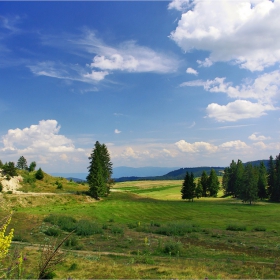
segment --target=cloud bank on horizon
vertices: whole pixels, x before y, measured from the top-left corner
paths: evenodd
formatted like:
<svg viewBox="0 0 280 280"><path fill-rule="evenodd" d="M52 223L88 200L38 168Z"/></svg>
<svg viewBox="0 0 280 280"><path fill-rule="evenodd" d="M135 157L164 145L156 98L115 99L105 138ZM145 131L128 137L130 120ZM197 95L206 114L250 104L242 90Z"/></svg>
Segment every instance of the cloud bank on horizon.
<svg viewBox="0 0 280 280"><path fill-rule="evenodd" d="M114 166L183 166L228 165L232 159L239 158L244 161L266 159L279 153L280 145L279 117L280 77L280 28L279 24L280 0L203 1L195 0L175 0L169 3L163 2L86 2L79 6L75 2L47 3L21 3L16 7L9 3L1 3L0 22L0 74L3 78L0 100L0 113L5 120L1 131L0 160L17 160L22 154L30 161L35 160L50 172L57 171L86 172L88 156L97 140L107 144ZM72 17L76 12L79 16L73 22ZM53 9L57 10L55 14L48 13Z"/></svg>

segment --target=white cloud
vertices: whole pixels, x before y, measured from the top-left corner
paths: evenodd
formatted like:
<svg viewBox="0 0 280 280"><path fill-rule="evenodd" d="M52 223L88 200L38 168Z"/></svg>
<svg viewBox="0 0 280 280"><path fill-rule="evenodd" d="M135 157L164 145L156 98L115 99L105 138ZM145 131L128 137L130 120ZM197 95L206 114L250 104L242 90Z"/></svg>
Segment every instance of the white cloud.
<svg viewBox="0 0 280 280"><path fill-rule="evenodd" d="M245 142L238 140L234 140L236 141L232 141L226 142L220 145L219 147L225 149L237 149L235 150L244 149L248 149L249 147Z"/></svg>
<svg viewBox="0 0 280 280"><path fill-rule="evenodd" d="M191 68L187 68L186 73L196 75L198 75L198 73L195 69Z"/></svg>
<svg viewBox="0 0 280 280"><path fill-rule="evenodd" d="M220 61L233 61L244 68L254 71L261 70L280 61L280 28L279 24L280 4L280 0L268 1L270 0L255 1L245 0L237 1L225 0L221 1L209 0L207 1L193 0L180 1L176 0L169 4L169 8L175 8L183 13L176 29L172 32L170 36L184 51L188 52L193 49L202 50L210 52L209 61L215 62ZM186 7L189 9L185 13Z"/></svg>
<svg viewBox="0 0 280 280"><path fill-rule="evenodd" d="M106 46L103 42L102 46L95 46L98 54L94 56L93 61L90 65L93 68L104 70L109 70L111 71L116 70L130 72L148 72L165 73L174 72L177 68L178 62L174 59L165 55L165 54L157 52L147 47L137 45L135 41L128 41L123 43L116 47ZM88 35L88 40L95 45L94 34Z"/></svg>
<svg viewBox="0 0 280 280"><path fill-rule="evenodd" d="M216 103L212 103L207 106L206 110L208 118L213 118L220 122L228 121L231 122L237 121L243 119L253 118L257 118L261 116L266 115L266 111L275 110L274 106L268 105L263 105L259 103L253 103L249 101L245 100L236 100L236 101L229 103L226 105L220 105Z"/></svg>
<svg viewBox="0 0 280 280"><path fill-rule="evenodd" d="M175 144L181 151L186 152L193 153L204 152L215 152L217 149L217 147L209 143L205 142L201 142L189 143L184 140L181 140L175 143Z"/></svg>
<svg viewBox="0 0 280 280"><path fill-rule="evenodd" d="M122 132L117 129L115 129L114 132L116 134L120 134Z"/></svg>
<svg viewBox="0 0 280 280"><path fill-rule="evenodd" d="M255 141L262 141L271 139L270 137L266 137L262 135L258 135L260 136L256 135L259 133L254 133L248 137L250 140Z"/></svg>
<svg viewBox="0 0 280 280"><path fill-rule="evenodd" d="M0 150L5 153L12 153L16 155L23 154L37 157L39 154L46 162L46 158L50 158L52 154L55 157L58 153L61 159L65 160L66 153L84 153L84 150L80 148L75 148L72 140L68 138L63 135L59 135L60 126L58 124L56 120L41 120L38 125L32 125L23 129L15 128L17 129L9 129L7 134L2 137L2 140L4 147Z"/></svg>
<svg viewBox="0 0 280 280"><path fill-rule="evenodd" d="M180 86L203 86L204 90L211 92L217 92L226 93L231 98L238 99L233 102L231 102L226 105L221 105L214 103L209 104L206 109L208 117L213 118L219 121L235 121L250 118L256 118L266 114L269 111L279 109L272 104L278 99L280 90L280 71L278 70L272 72L263 74L258 77L253 81L244 83L235 87L229 82L225 82L225 78L216 77L214 80L209 80L205 81L201 80L196 80L182 83ZM257 101L256 103L243 99L253 99Z"/></svg>
<svg viewBox="0 0 280 280"><path fill-rule="evenodd" d="M198 60L197 59L197 63L198 63L200 67L209 67L213 65L213 63L209 58L205 58L205 60L204 61Z"/></svg>

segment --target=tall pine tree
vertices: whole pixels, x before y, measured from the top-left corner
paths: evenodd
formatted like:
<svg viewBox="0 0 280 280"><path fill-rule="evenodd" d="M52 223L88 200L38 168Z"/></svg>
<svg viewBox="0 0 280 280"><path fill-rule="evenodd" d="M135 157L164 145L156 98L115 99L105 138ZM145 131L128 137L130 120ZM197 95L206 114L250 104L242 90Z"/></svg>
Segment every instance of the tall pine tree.
<svg viewBox="0 0 280 280"><path fill-rule="evenodd" d="M208 180L208 184L209 196L213 197L217 197L217 196L219 189L219 181L216 173L214 169L211 169L210 176L209 174Z"/></svg>
<svg viewBox="0 0 280 280"><path fill-rule="evenodd" d="M110 160L110 156L105 144L100 144L97 140L94 147L94 148L89 158L90 162L90 166L88 167L89 173L87 177L87 181L89 185L89 191L90 195L96 199L103 197L108 196L110 192L110 188L113 183L113 181L111 177L112 173L112 164Z"/></svg>
<svg viewBox="0 0 280 280"><path fill-rule="evenodd" d="M196 185L194 181L194 177L193 173L189 174L188 171L185 176L185 178L182 187L181 191L182 197L182 199L187 199L193 201L193 199L196 195L195 191L196 187Z"/></svg>
<svg viewBox="0 0 280 280"><path fill-rule="evenodd" d="M258 177L258 195L261 200L267 198L267 173L266 168L263 161L262 160L258 169L259 176Z"/></svg>

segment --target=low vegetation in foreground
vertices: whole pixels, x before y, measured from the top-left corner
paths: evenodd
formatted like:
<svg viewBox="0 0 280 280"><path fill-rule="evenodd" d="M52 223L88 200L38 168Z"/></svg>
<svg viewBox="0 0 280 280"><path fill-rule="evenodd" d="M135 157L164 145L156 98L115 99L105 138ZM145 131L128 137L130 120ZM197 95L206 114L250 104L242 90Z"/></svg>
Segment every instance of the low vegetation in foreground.
<svg viewBox="0 0 280 280"><path fill-rule="evenodd" d="M1 196L1 203L14 212L9 228L14 228L14 234L11 252L23 252L23 262L22 267L25 278L34 278L33 271L38 270L38 261L41 253L39 245L63 239L72 229L76 231L63 243L64 260L57 265L51 278L70 278L74 279L89 278L140 278L144 279L159 278L179 278L220 279L279 278L280 274L279 258L280 254L280 227L278 211L279 204L262 201L251 206L233 198L221 198L222 192L215 198L201 198L192 203L181 199L182 181L146 181L117 183L109 196L97 201L84 194L89 186L66 181L63 179L44 176L42 186L48 180L55 194L44 194L37 196L26 194L21 195L5 194ZM57 188L56 180L63 185L62 190ZM78 194L73 192L74 184L79 191ZM6 211L2 211L0 215L5 216Z"/></svg>

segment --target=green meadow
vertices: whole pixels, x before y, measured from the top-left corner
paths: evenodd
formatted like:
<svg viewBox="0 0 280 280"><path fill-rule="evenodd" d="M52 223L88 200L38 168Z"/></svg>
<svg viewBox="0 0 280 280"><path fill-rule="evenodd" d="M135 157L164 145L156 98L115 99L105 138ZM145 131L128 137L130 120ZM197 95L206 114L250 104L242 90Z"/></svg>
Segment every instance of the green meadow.
<svg viewBox="0 0 280 280"><path fill-rule="evenodd" d="M264 278L271 279L280 278L280 225L279 204L260 201L251 206L233 198L222 198L222 193L216 198L206 198L196 199L192 202L182 200L180 196L182 181L147 181L125 182L115 184L109 197L97 201L84 194L88 187L60 178L64 188L59 190L54 186L55 179L48 177L40 190L42 194L31 195L32 190L25 186L25 195L3 194L0 198L5 211L1 210L2 217L10 209L14 210L11 227L15 229L13 248L20 247L26 256L25 273L31 277L40 252L39 245L54 240L61 240L73 227L77 230L63 246L65 260L56 267L54 278L62 278L83 279L91 278L108 279L124 278L151 279L189 278L196 279L237 279ZM53 194L43 194L46 190Z"/></svg>

